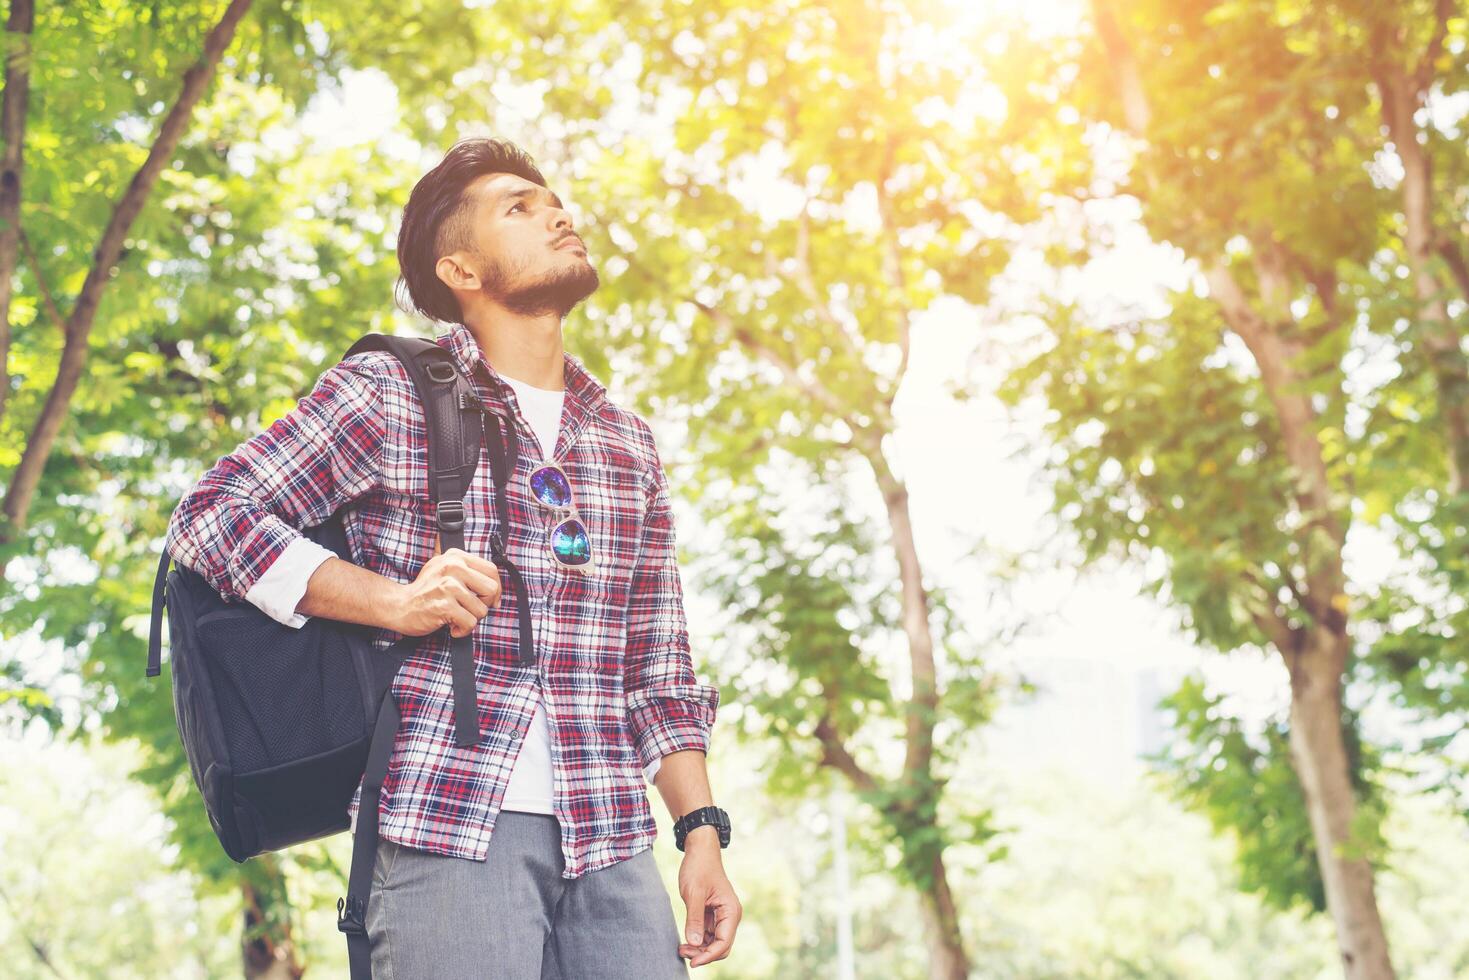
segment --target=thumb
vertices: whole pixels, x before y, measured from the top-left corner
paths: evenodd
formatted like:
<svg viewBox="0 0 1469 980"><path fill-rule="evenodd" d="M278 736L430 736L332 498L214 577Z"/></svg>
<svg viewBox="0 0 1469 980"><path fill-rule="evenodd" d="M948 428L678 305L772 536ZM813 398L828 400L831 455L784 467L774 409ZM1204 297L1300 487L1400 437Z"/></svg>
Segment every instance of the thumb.
<svg viewBox="0 0 1469 980"><path fill-rule="evenodd" d="M687 942L693 945L702 945L704 939L702 928L705 917L704 901L702 897L696 902L690 903L687 910L686 925L686 936Z"/></svg>

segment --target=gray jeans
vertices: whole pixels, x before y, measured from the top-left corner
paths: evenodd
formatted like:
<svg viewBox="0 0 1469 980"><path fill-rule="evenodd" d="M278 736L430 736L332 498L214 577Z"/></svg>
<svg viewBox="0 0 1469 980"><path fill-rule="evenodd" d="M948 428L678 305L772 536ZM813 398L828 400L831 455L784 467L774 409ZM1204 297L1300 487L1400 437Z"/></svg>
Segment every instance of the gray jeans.
<svg viewBox="0 0 1469 980"><path fill-rule="evenodd" d="M501 810L495 822L486 859L482 862L434 854L380 839L366 919L374 980L666 980L688 980L688 967L678 953L680 937L670 898L650 849L576 879L564 879L559 823L553 815Z"/></svg>

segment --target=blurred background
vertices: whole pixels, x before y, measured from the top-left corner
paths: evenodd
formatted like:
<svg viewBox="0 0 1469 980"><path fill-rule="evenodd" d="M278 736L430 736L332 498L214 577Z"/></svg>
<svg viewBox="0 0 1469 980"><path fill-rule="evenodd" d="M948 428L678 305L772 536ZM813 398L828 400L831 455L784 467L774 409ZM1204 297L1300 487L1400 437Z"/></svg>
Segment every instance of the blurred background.
<svg viewBox="0 0 1469 980"><path fill-rule="evenodd" d="M217 845L182 756L167 679L143 676L152 581L172 506L213 461L290 409L363 332L441 333L394 307L396 224L411 187L458 138L498 135L527 149L573 212L603 286L564 323L566 347L653 425L672 484L697 670L723 694L709 762L715 797L735 823L725 863L745 910L732 955L697 972L715 978L1469 977L1469 487L1469 26L1464 3L1270 0L725 0L73 1L11 0L6 9L0 200L0 725L0 973L15 978L346 976L346 947L334 921L351 849L346 835L235 865ZM661 833L655 852L680 916L669 814L650 786Z"/></svg>

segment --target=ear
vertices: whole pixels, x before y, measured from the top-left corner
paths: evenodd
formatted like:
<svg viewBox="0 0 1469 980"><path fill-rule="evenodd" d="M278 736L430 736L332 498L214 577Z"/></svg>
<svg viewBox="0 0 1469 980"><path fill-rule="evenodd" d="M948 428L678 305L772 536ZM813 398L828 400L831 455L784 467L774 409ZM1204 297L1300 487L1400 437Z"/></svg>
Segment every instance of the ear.
<svg viewBox="0 0 1469 980"><path fill-rule="evenodd" d="M439 258L435 266L435 273L440 280L451 289L462 290L476 290L480 288L480 281L476 272L462 261L462 253L456 252Z"/></svg>

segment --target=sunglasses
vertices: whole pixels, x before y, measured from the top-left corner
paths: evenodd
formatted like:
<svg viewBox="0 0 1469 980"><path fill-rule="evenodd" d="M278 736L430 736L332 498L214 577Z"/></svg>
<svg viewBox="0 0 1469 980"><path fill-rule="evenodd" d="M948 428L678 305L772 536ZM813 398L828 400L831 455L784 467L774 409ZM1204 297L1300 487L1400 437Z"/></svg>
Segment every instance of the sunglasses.
<svg viewBox="0 0 1469 980"><path fill-rule="evenodd" d="M532 495L542 506L552 511L557 518L550 531L550 542L553 555L562 566L583 573L590 573L596 564L592 553L590 537L585 524L579 517L571 484L559 465L548 463L538 467L530 473L529 482Z"/></svg>

